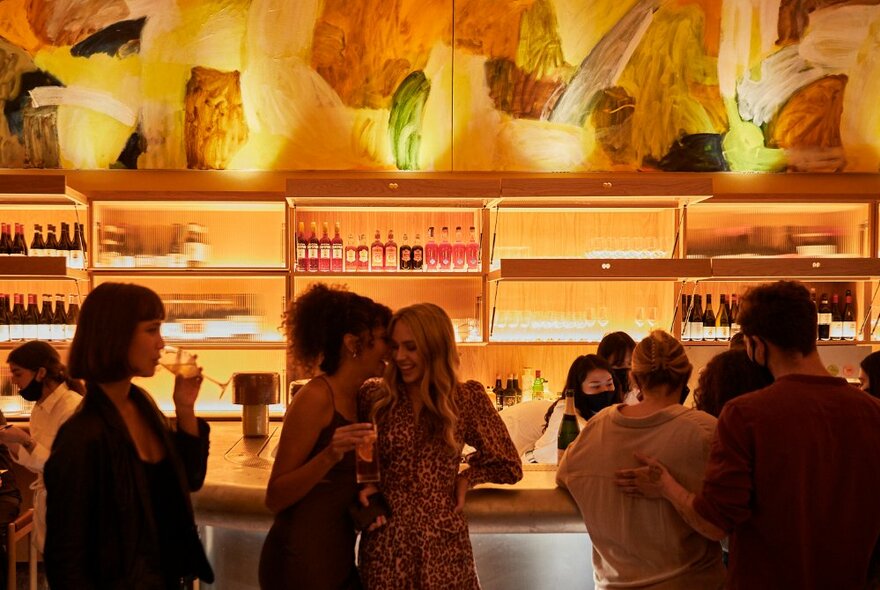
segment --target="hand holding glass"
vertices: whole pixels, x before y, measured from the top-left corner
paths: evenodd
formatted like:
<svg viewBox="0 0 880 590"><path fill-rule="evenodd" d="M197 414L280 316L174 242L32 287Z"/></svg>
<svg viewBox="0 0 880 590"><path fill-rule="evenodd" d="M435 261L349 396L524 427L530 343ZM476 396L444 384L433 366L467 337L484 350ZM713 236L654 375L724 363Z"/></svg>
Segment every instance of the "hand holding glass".
<svg viewBox="0 0 880 590"><path fill-rule="evenodd" d="M165 346L160 357L159 364L173 374L178 375L186 379L196 377L200 372L200 368L196 361L197 356L176 346ZM201 376L205 379L214 383L220 387L220 398L224 395L226 389L232 380L231 376L226 382L222 382L202 373Z"/></svg>
<svg viewBox="0 0 880 590"><path fill-rule="evenodd" d="M372 433L364 438L355 448L356 470L357 484L380 482L379 463L376 428L374 423Z"/></svg>

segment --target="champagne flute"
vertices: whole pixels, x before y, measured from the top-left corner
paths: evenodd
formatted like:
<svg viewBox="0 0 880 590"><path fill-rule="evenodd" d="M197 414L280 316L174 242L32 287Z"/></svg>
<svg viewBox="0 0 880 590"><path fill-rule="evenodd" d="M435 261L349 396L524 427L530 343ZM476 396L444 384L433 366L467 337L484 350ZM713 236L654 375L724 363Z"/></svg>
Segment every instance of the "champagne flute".
<svg viewBox="0 0 880 590"><path fill-rule="evenodd" d="M196 361L197 355L191 353L181 348L173 346L166 345L163 349L160 357L159 364L174 375L179 375L184 378L192 378L199 374L200 368ZM219 397L222 398L226 390L232 379L231 375L227 382L222 382L207 375L202 372L201 377L221 387Z"/></svg>

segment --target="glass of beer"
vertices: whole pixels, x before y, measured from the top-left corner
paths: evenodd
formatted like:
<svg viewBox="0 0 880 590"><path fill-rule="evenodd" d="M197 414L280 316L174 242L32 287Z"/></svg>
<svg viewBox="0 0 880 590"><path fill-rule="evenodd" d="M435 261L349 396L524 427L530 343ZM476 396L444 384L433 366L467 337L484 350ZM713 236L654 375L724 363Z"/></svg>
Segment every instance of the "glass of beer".
<svg viewBox="0 0 880 590"><path fill-rule="evenodd" d="M380 481L379 463L376 426L377 425L373 424L373 432L361 443L355 448L356 466L356 473L357 483L375 483Z"/></svg>
<svg viewBox="0 0 880 590"><path fill-rule="evenodd" d="M191 378L199 375L200 368L197 362L197 356L183 349L173 346L165 346L160 357L159 364L170 372L175 375L179 375L184 378ZM220 387L220 393L219 397L222 397L226 389L231 382L232 377L225 382L222 382L202 373L202 377Z"/></svg>

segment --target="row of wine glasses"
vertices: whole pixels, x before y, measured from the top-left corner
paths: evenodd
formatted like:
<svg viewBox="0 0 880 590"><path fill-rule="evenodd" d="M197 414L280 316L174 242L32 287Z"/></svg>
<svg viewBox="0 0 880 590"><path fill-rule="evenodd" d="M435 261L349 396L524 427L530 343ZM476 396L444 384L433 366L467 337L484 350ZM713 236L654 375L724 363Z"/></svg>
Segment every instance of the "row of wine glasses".
<svg viewBox="0 0 880 590"><path fill-rule="evenodd" d="M580 311L574 312L534 312L527 310L499 310L495 312L492 335L492 340L497 341L597 341L610 329L623 329L632 332L636 335L646 335L658 324L658 308L654 306L636 306L631 321L637 326L638 330L627 330L628 325L614 326L610 327L610 314L608 306L587 306Z"/></svg>
<svg viewBox="0 0 880 590"><path fill-rule="evenodd" d="M660 244L660 240L656 237L632 236L634 237L594 237L590 239L589 248L585 254L585 258L600 259L660 259L665 258L667 254Z"/></svg>

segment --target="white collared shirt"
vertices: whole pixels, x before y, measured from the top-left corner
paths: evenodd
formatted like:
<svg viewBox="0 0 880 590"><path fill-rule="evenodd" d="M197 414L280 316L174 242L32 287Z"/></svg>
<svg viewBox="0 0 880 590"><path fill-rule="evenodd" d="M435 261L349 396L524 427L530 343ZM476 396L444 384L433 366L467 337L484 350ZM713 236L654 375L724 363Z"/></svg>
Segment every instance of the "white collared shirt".
<svg viewBox="0 0 880 590"><path fill-rule="evenodd" d="M35 444L30 452L19 444L17 457L13 452L13 459L20 464L38 475L31 489L43 488L42 475L45 463L48 460L53 442L61 425L71 416L83 399L81 395L69 389L63 382L41 402L37 402L32 409L29 421L30 435Z"/></svg>

